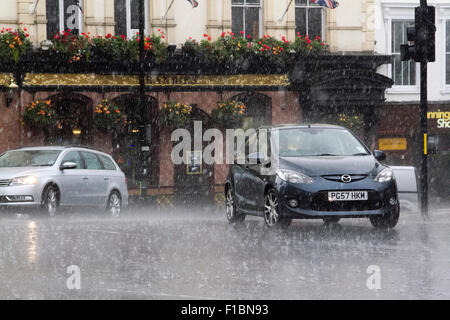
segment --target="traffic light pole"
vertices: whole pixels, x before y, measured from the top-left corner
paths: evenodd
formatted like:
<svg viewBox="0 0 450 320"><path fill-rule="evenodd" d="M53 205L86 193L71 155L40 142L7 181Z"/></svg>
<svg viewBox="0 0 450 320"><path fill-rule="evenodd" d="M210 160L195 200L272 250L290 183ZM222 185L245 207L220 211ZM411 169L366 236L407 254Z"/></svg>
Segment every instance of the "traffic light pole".
<svg viewBox="0 0 450 320"><path fill-rule="evenodd" d="M427 149L427 62L422 61L420 64L420 106L421 126L421 130L423 138L423 149L421 165L421 210L423 218L428 218L428 172Z"/></svg>
<svg viewBox="0 0 450 320"><path fill-rule="evenodd" d="M423 59L420 63L420 107L421 125L421 129L423 140L423 149L421 165L421 195L422 193L421 202L421 210L423 218L428 218L428 176L427 141L427 66L428 62L427 59ZM420 6L425 10L427 6L427 0L420 0Z"/></svg>

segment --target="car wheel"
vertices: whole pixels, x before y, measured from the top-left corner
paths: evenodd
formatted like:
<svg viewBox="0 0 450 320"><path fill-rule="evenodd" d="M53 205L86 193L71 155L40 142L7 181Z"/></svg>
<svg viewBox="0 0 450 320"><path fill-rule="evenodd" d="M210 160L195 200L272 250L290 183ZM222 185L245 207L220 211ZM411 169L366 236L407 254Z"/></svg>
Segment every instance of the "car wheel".
<svg viewBox="0 0 450 320"><path fill-rule="evenodd" d="M233 189L229 187L226 192L226 208L225 206L226 212L226 216L229 223L240 223L244 221L245 217L245 215L239 212L237 209L235 201Z"/></svg>
<svg viewBox="0 0 450 320"><path fill-rule="evenodd" d="M45 190L43 194L42 201L42 206L43 212L49 216L55 216L57 212L59 205L59 198L58 189L54 186L48 186Z"/></svg>
<svg viewBox="0 0 450 320"><path fill-rule="evenodd" d="M286 228L290 226L292 220L291 218L283 217L280 214L279 209L278 198L276 193L274 189L269 189L265 195L264 200L264 220L266 225L270 228L279 227Z"/></svg>
<svg viewBox="0 0 450 320"><path fill-rule="evenodd" d="M395 205L390 208L384 215L376 216L372 216L369 218L372 225L377 228L393 228L397 225L399 218L400 208L398 200Z"/></svg>
<svg viewBox="0 0 450 320"><path fill-rule="evenodd" d="M113 190L109 196L107 205L106 210L112 217L117 217L120 215L122 207L122 201L119 192Z"/></svg>
<svg viewBox="0 0 450 320"><path fill-rule="evenodd" d="M325 224L335 224L339 222L340 220L340 218L338 217L326 217L322 219Z"/></svg>

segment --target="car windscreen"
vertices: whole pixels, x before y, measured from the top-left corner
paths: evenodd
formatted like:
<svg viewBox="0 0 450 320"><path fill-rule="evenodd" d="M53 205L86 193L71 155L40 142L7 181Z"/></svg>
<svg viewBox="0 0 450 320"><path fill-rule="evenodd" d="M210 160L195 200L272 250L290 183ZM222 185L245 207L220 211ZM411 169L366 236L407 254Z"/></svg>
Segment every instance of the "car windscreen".
<svg viewBox="0 0 450 320"><path fill-rule="evenodd" d="M278 130L279 134L279 157L286 157L313 156L336 156L369 155L368 151L352 133L344 129L336 128L287 128Z"/></svg>
<svg viewBox="0 0 450 320"><path fill-rule="evenodd" d="M23 167L46 166L52 166L55 162L59 155L61 151L59 150L17 150L5 152L0 156L0 167Z"/></svg>

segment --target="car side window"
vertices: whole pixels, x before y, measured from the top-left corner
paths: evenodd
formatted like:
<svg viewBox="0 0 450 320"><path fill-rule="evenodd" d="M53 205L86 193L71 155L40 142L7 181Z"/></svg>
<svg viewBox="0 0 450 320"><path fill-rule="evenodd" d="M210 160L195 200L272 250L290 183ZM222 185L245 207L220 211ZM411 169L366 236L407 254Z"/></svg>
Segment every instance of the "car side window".
<svg viewBox="0 0 450 320"><path fill-rule="evenodd" d="M99 157L101 160L104 166L104 169L107 170L116 170L116 167L110 158L106 156L100 154Z"/></svg>
<svg viewBox="0 0 450 320"><path fill-rule="evenodd" d="M66 162L73 162L77 164L76 170L77 169L81 169L83 168L83 164L82 160L78 151L71 151L65 155L61 163L63 164Z"/></svg>
<svg viewBox="0 0 450 320"><path fill-rule="evenodd" d="M81 152L82 155L84 159L86 165L86 169L91 170L99 170L103 169L102 165L97 157L94 153L88 152Z"/></svg>

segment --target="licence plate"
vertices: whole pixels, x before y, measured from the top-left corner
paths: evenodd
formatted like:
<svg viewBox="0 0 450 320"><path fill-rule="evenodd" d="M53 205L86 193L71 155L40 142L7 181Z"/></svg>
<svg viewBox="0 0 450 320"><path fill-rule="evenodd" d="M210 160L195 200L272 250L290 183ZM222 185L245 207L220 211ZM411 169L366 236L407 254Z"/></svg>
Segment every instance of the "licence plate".
<svg viewBox="0 0 450 320"><path fill-rule="evenodd" d="M368 200L368 192L366 191L331 191L333 192L328 192L328 201L355 201Z"/></svg>

